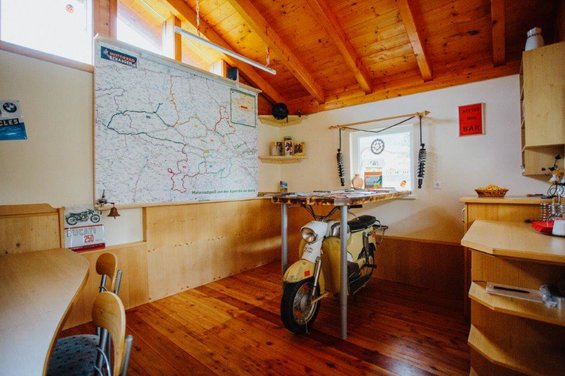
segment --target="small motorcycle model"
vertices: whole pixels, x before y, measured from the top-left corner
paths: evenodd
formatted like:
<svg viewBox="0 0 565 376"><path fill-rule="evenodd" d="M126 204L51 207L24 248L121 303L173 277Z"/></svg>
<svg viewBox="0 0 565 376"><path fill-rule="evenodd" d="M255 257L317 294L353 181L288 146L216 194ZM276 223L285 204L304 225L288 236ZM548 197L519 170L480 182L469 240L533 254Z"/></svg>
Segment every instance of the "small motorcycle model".
<svg viewBox="0 0 565 376"><path fill-rule="evenodd" d="M281 301L281 318L286 328L292 332L299 334L308 333L316 318L320 308L321 299L326 297L331 293L340 294L340 251L341 247L340 232L340 222L330 219L340 207L335 207L326 215L316 215L312 206L304 205L314 220L301 227L302 238L299 248L299 255L300 259L288 267L283 277L283 293ZM368 215L363 215L348 221L347 238L347 275L349 295L355 294L368 283L376 266L375 261L375 254L377 247L382 241L388 226L382 225L375 217Z"/></svg>
<svg viewBox="0 0 565 376"><path fill-rule="evenodd" d="M93 223L98 223L101 218L99 214L93 209L88 209L81 212L74 213L72 212L66 215L65 216L65 220L69 226L73 226L80 222L84 222L89 220Z"/></svg>

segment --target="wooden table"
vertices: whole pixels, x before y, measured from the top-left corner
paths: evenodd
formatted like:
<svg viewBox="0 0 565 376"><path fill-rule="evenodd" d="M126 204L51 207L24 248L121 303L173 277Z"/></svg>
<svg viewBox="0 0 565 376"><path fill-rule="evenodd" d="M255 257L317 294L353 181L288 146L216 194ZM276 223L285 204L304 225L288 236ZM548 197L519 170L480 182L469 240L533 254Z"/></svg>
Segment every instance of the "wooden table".
<svg viewBox="0 0 565 376"><path fill-rule="evenodd" d="M340 220L341 224L340 229L340 302L341 328L341 339L347 339L347 298L348 294L347 267L347 215L349 206L395 199L407 196L412 192L408 191L399 192L392 190L381 190L379 191L337 191L302 193L284 193L273 195L271 200L275 203L281 204L281 236L282 240L281 251L281 262L283 275L287 268L288 260L288 222L287 205L313 205L311 206L321 205L338 206L341 210Z"/></svg>
<svg viewBox="0 0 565 376"><path fill-rule="evenodd" d="M52 346L70 307L85 284L89 270L89 264L86 258L67 249L52 249L42 251L0 256L0 373L6 375L40 375L45 374Z"/></svg>

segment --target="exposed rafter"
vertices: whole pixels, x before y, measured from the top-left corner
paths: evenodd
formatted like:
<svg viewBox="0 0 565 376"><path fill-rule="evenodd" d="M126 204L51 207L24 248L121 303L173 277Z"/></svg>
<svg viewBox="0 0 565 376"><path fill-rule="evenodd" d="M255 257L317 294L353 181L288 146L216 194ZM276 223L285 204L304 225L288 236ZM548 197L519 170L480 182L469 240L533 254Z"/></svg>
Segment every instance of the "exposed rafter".
<svg viewBox="0 0 565 376"><path fill-rule="evenodd" d="M178 61L182 61L182 42L181 35L177 34L174 29L181 26L181 22L176 16L172 15L165 21L163 29L163 49L166 55L167 56L174 59Z"/></svg>
<svg viewBox="0 0 565 376"><path fill-rule="evenodd" d="M402 20L409 37L410 42L412 46L421 75L424 81L428 81L433 78L432 71L425 52L423 41L424 40L422 31L417 26L422 23L415 17L416 14L413 10L413 0L398 0L397 2Z"/></svg>
<svg viewBox="0 0 565 376"><path fill-rule="evenodd" d="M492 44L493 62L495 66L498 66L506 64L506 51L505 46L506 42L505 35L505 0L491 0L491 13L492 35Z"/></svg>
<svg viewBox="0 0 565 376"><path fill-rule="evenodd" d="M315 13L319 21L325 29L328 34L333 40L336 46L339 50L346 63L353 73L362 90L367 93L371 91L371 82L369 73L359 57L339 23L336 17L325 0L307 0L307 2Z"/></svg>
<svg viewBox="0 0 565 376"><path fill-rule="evenodd" d="M285 98L265 80L251 67L227 56L225 56L225 60L231 65L237 67L244 76L255 85L262 90L264 95L274 102L286 102ZM185 20L196 27L196 12L191 8L182 0L166 0L166 2L173 14L182 20ZM201 34L207 37L210 41L229 49L233 49L216 31L201 18L199 30Z"/></svg>
<svg viewBox="0 0 565 376"><path fill-rule="evenodd" d="M324 102L324 94L322 89L280 36L271 28L269 24L262 15L249 0L227 0L236 10L251 28L271 49L279 58L279 61L288 68L297 79L314 98L320 102Z"/></svg>

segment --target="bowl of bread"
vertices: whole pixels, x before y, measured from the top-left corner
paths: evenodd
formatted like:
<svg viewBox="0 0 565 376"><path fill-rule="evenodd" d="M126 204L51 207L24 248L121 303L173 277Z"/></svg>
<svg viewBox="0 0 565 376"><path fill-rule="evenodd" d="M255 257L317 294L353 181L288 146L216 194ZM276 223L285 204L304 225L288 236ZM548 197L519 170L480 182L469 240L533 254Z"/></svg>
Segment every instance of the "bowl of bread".
<svg viewBox="0 0 565 376"><path fill-rule="evenodd" d="M476 188L475 190L478 195L478 197L484 198L488 197L495 198L501 198L505 196L509 189L490 184L489 185L481 187Z"/></svg>

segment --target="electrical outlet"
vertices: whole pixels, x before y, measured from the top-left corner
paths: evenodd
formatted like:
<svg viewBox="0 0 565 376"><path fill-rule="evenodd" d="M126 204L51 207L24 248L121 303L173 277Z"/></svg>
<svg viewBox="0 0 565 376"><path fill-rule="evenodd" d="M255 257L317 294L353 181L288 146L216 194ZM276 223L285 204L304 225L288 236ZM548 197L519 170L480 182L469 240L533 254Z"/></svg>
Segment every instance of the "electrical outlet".
<svg viewBox="0 0 565 376"><path fill-rule="evenodd" d="M437 181L433 181L433 189L441 189L441 182L436 180Z"/></svg>

